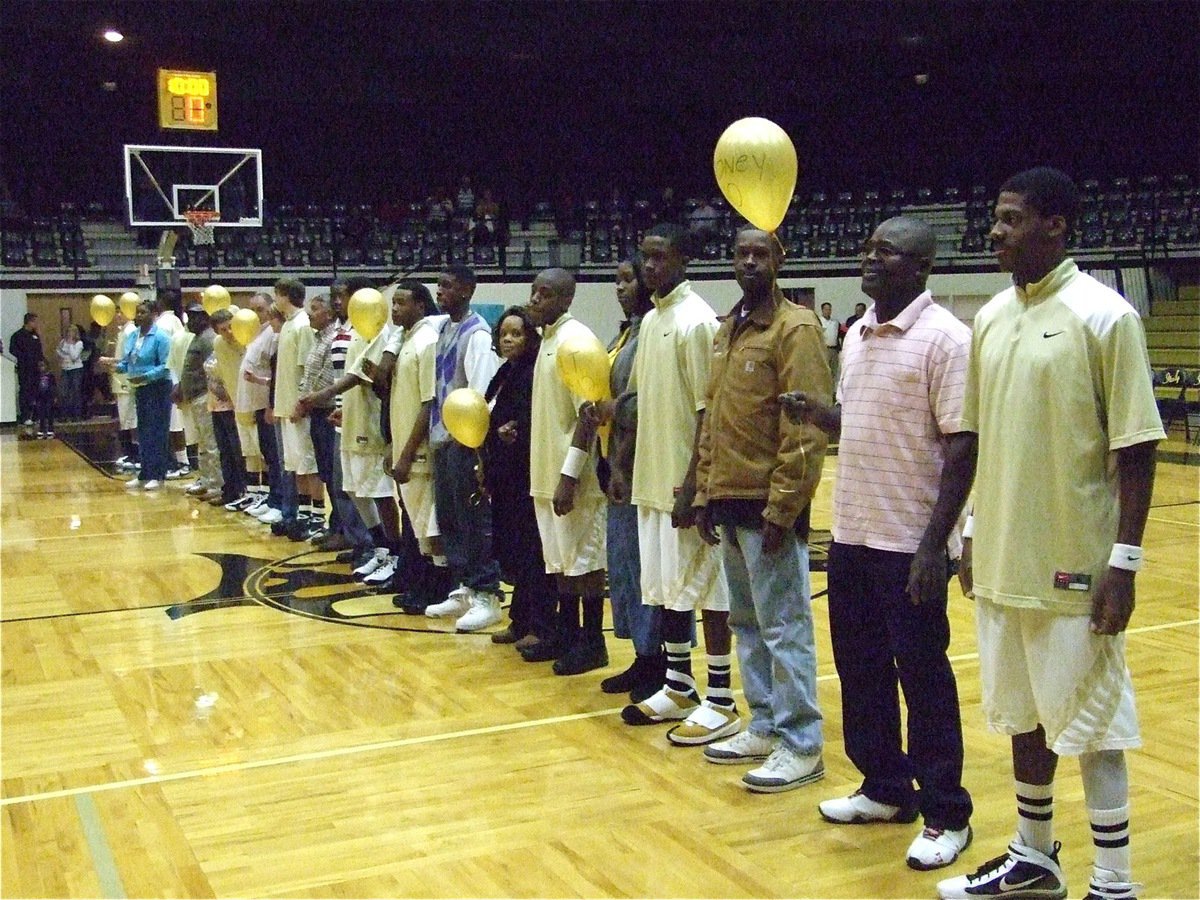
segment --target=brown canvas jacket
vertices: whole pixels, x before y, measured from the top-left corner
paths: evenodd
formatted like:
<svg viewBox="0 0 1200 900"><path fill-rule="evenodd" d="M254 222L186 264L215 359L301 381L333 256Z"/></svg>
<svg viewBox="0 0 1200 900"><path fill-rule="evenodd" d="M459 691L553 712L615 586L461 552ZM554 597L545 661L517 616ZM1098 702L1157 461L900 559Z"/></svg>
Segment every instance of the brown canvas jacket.
<svg viewBox="0 0 1200 900"><path fill-rule="evenodd" d="M736 499L766 500L764 519L789 529L812 498L820 479L828 437L813 425L793 425L784 414L777 395L790 391L802 391L830 404L833 390L820 321L812 310L793 304L778 293L773 307L756 310L738 327L741 302L723 322L716 335L698 458L696 506L705 506L711 500Z"/></svg>

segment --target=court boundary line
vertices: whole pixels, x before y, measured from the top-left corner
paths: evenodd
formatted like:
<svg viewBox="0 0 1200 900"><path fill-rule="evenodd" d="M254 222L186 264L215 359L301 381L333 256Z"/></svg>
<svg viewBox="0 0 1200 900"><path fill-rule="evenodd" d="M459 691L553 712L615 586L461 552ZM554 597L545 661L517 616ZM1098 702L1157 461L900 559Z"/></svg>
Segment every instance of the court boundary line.
<svg viewBox="0 0 1200 900"><path fill-rule="evenodd" d="M551 725L616 716L623 707L612 707L605 709L480 727L413 737L400 738L232 763L92 785L61 789L0 799L0 808L16 805L147 786L305 763L475 737L494 735ZM1200 625L1200 618L1145 626L1125 631L1128 636ZM978 651L949 657L951 662L970 662L978 659ZM817 676L818 683L839 680L836 672Z"/></svg>

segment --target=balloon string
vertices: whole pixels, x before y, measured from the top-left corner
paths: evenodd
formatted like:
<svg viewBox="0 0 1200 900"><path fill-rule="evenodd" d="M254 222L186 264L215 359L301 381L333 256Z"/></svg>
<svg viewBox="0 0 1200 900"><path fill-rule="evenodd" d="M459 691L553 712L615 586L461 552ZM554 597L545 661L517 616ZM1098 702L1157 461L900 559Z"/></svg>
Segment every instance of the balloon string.
<svg viewBox="0 0 1200 900"><path fill-rule="evenodd" d="M781 257L786 257L787 253L785 248L777 233L773 231L770 233L780 251Z"/></svg>

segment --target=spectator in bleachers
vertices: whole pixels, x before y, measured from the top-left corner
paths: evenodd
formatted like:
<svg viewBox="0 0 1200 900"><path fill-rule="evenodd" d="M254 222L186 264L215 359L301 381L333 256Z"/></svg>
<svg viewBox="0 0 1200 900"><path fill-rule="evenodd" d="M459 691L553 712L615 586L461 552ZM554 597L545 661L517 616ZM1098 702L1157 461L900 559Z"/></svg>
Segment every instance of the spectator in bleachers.
<svg viewBox="0 0 1200 900"><path fill-rule="evenodd" d="M460 180L455 200L454 213L461 218L468 218L475 210L475 196L469 176L463 175Z"/></svg>
<svg viewBox="0 0 1200 900"><path fill-rule="evenodd" d="M484 220L491 218L494 221L498 220L500 215L500 207L498 203L494 198L491 188L484 188L481 193L481 197L476 205L474 213L476 218Z"/></svg>

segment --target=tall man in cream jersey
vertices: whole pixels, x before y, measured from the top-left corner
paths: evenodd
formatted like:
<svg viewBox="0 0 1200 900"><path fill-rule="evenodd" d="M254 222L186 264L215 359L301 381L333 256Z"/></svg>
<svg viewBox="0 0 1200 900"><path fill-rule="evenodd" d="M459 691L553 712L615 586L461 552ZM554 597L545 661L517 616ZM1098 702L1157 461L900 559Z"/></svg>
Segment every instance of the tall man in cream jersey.
<svg viewBox="0 0 1200 900"><path fill-rule="evenodd" d="M655 308L644 317L628 392L638 394L638 420L631 500L637 507L643 602L663 607L662 631L667 657L666 683L658 693L623 710L622 719L633 726L681 720L667 735L674 743L702 745L736 733L741 725L731 691L731 637L729 627L729 596L718 549L705 543L694 528L697 451L718 321L715 313L685 279L687 232L680 226L663 223L648 230L642 244L645 281L652 291ZM702 703L692 674L690 639L696 609L702 612L708 668L707 693ZM626 489L617 477L609 489L619 496Z"/></svg>
<svg viewBox="0 0 1200 900"><path fill-rule="evenodd" d="M1129 792L1124 750L1141 745L1131 679L1124 660L1124 633L1134 608L1134 577L1142 562L1141 540L1152 494L1156 444L1165 437L1156 408L1144 335L1137 313L1122 297L1079 270L1065 248L1079 202L1076 186L1060 171L1039 167L1013 176L1000 189L991 236L1002 269L1013 274L1013 286L992 299L976 316L963 405L962 430L978 434L978 469L970 546L963 554L964 589L975 594L983 710L991 730L1011 736L1018 833L1005 852L972 873L938 883L941 898L988 896L1063 898L1067 889L1053 832L1053 785L1059 755L1078 756L1094 846L1094 862L1087 899L1120 900L1137 896L1130 861Z"/></svg>

